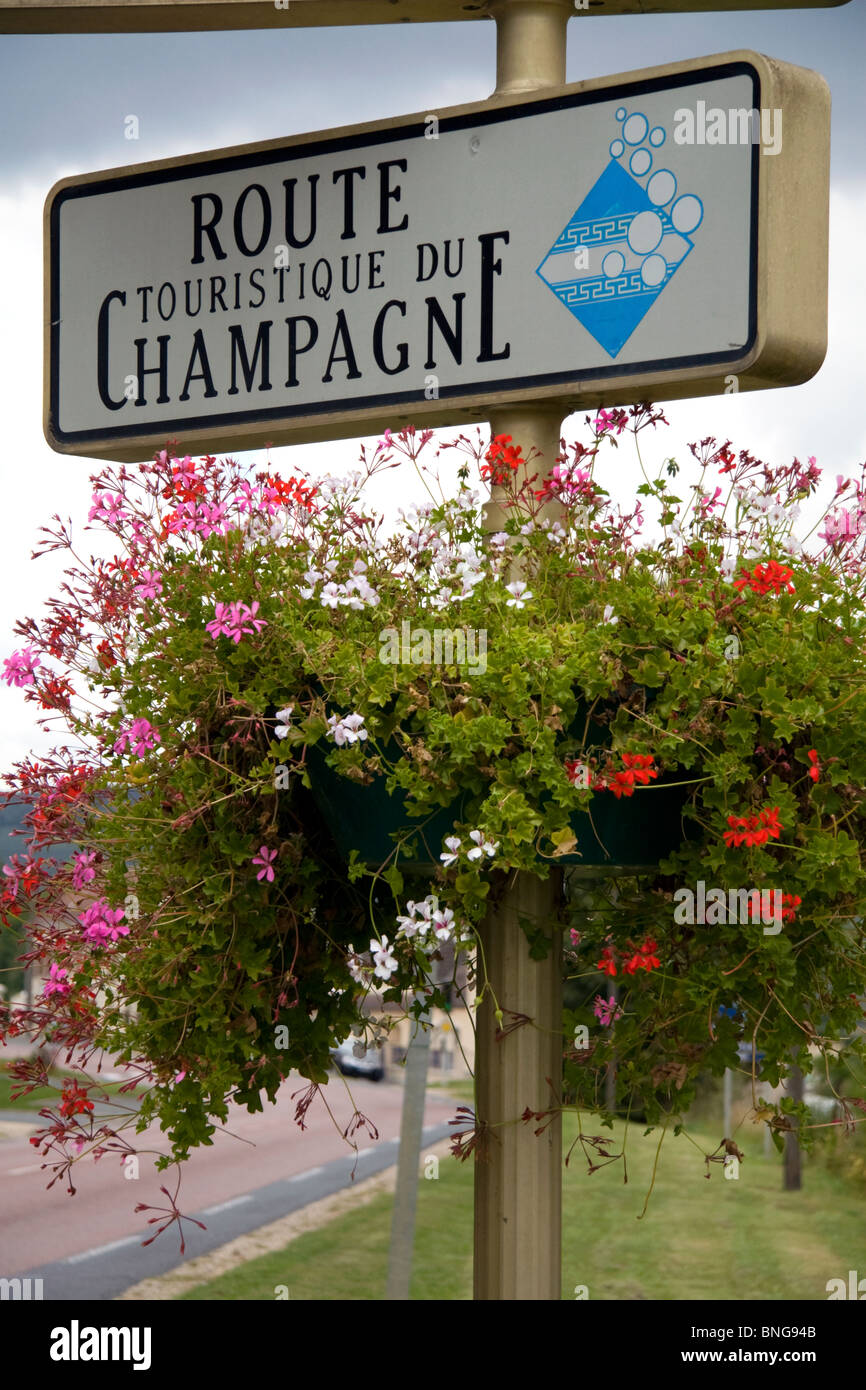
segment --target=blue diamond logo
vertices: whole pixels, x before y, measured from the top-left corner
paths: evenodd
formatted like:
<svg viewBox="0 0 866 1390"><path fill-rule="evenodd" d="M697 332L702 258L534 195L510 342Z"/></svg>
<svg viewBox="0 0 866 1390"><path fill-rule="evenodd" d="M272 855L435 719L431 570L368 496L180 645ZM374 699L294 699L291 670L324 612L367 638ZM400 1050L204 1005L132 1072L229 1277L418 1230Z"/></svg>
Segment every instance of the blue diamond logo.
<svg viewBox="0 0 866 1390"><path fill-rule="evenodd" d="M674 221L665 207L673 202L677 181L668 170L657 172L644 188L613 157L535 272L611 358L615 358L693 248L693 243L681 228L687 221L691 230L702 214L698 198L677 199L685 215L681 218L674 203Z"/></svg>

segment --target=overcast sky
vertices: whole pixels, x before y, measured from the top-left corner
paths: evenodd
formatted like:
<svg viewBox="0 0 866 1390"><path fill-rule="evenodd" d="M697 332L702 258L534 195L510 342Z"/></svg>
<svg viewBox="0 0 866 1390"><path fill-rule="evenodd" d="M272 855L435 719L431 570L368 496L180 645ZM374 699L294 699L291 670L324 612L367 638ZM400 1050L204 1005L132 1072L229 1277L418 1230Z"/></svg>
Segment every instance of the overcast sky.
<svg viewBox="0 0 866 1390"><path fill-rule="evenodd" d="M489 96L495 81L495 28L491 21L452 24L127 36L0 36L0 414L4 431L3 504L0 510L0 659L12 650L15 618L36 612L56 586L57 568L48 557L34 564L28 559L40 527L54 510L86 521L94 463L53 454L42 437L42 212L46 194L59 177L390 116L429 111ZM657 456L686 456L688 442L707 434L730 438L775 464L816 455L828 478L853 471L865 455L866 324L866 0L852 0L839 8L611 18L576 14L569 26L567 79L573 81L746 48L821 72L830 86L833 101L831 187L829 346L825 364L810 383L797 387L672 404L665 409L672 427L658 437ZM0 769L45 743L20 692L0 687ZM344 471L357 456L357 441L272 453L287 473L293 455L315 470ZM620 452L606 485L626 498L634 470ZM138 117L140 138L132 143L124 135L127 116ZM564 433L575 436L582 417L572 417Z"/></svg>

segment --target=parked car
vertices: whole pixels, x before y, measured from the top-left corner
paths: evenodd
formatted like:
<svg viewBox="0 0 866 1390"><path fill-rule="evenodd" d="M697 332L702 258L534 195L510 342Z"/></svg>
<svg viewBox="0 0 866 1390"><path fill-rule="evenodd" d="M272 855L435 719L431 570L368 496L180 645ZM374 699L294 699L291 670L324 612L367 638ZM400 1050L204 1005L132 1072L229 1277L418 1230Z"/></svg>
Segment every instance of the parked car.
<svg viewBox="0 0 866 1390"><path fill-rule="evenodd" d="M331 1051L331 1056L340 1072L345 1075L361 1076L376 1081L382 1081L384 1077L384 1062L382 1050L378 1047L366 1048L363 1040L351 1035Z"/></svg>

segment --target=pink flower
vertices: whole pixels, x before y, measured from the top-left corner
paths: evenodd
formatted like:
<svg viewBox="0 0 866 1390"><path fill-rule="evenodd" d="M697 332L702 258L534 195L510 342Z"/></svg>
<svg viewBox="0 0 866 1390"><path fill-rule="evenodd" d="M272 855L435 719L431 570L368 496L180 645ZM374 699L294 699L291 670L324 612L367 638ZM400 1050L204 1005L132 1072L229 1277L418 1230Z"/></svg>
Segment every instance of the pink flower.
<svg viewBox="0 0 866 1390"><path fill-rule="evenodd" d="M86 884L95 878L95 870L92 866L95 859L95 852L88 853L80 852L73 856L73 886L79 890L84 888Z"/></svg>
<svg viewBox="0 0 866 1390"><path fill-rule="evenodd" d="M596 995L593 1007L593 1012L605 1028L622 1017L622 1010L618 1007L616 999L612 995L607 1002L600 995Z"/></svg>
<svg viewBox="0 0 866 1390"><path fill-rule="evenodd" d="M67 995L70 991L70 985L66 982L67 970L59 967L56 962L51 962L49 977L44 986L43 997L47 998L54 994Z"/></svg>
<svg viewBox="0 0 866 1390"><path fill-rule="evenodd" d="M129 935L129 927L119 925L124 916L124 909L112 909L105 899L99 899L88 907L84 913L79 915L78 920L82 923L84 939L95 945L104 945L109 941L114 942L121 936Z"/></svg>
<svg viewBox="0 0 866 1390"><path fill-rule="evenodd" d="M174 1084L178 1084L183 1081L186 1075L186 1070L181 1070L175 1075L174 1080Z"/></svg>
<svg viewBox="0 0 866 1390"><path fill-rule="evenodd" d="M255 600L250 607L243 602L217 603L215 607L215 617L206 625L206 629L215 640L223 634L232 638L237 645L244 635L253 635L267 625L266 621L256 617L260 604Z"/></svg>
<svg viewBox="0 0 866 1390"><path fill-rule="evenodd" d="M259 850L258 855L252 859L253 865L261 865L260 871L257 875L257 881L261 881L264 877L268 882L273 882L275 877L272 865L277 856L277 850L269 850L266 846L262 845Z"/></svg>
<svg viewBox="0 0 866 1390"><path fill-rule="evenodd" d="M706 496L702 497L699 504L703 513L712 512L716 506L721 505L718 499L721 497L722 490L720 486L717 486L712 497Z"/></svg>
<svg viewBox="0 0 866 1390"><path fill-rule="evenodd" d="M96 852L86 853L82 852L72 856L72 888L82 888L96 877L96 869L93 869L93 862L96 858Z"/></svg>
<svg viewBox="0 0 866 1390"><path fill-rule="evenodd" d="M143 581L137 585L136 592L140 599L154 599L162 593L163 589L161 572L146 569L142 571Z"/></svg>
<svg viewBox="0 0 866 1390"><path fill-rule="evenodd" d="M609 412L600 409L593 424L597 435L616 428L617 435L622 433L627 421L626 413L620 409Z"/></svg>
<svg viewBox="0 0 866 1390"><path fill-rule="evenodd" d="M35 684L36 673L41 667L32 647L27 646L21 652L16 651L4 661L3 679L11 686L21 687Z"/></svg>
<svg viewBox="0 0 866 1390"><path fill-rule="evenodd" d="M121 518L123 510L122 498L116 494L104 493L94 493L92 497L92 504L88 517L89 522L97 518L107 524L115 523Z"/></svg>
<svg viewBox="0 0 866 1390"><path fill-rule="evenodd" d="M121 754L125 752L128 744L135 756L140 757L155 747L161 740L159 732L151 725L147 719L142 717L135 720L129 730L121 732L114 745L114 752Z"/></svg>

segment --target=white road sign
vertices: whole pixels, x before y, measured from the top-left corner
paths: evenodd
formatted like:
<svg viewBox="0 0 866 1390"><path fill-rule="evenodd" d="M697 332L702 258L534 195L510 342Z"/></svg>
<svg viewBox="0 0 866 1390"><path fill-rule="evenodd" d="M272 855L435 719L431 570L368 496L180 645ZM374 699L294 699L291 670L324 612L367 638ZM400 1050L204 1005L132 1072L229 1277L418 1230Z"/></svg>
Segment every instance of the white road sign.
<svg viewBox="0 0 866 1390"><path fill-rule="evenodd" d="M485 418L490 407L511 400L561 402L565 408L802 382L819 367L825 349L829 94L818 76L750 53L735 54L561 88L540 98L482 104L62 180L47 198L46 436L57 451L128 460L144 459L168 440L220 449L353 436L409 421L433 424Z"/></svg>

